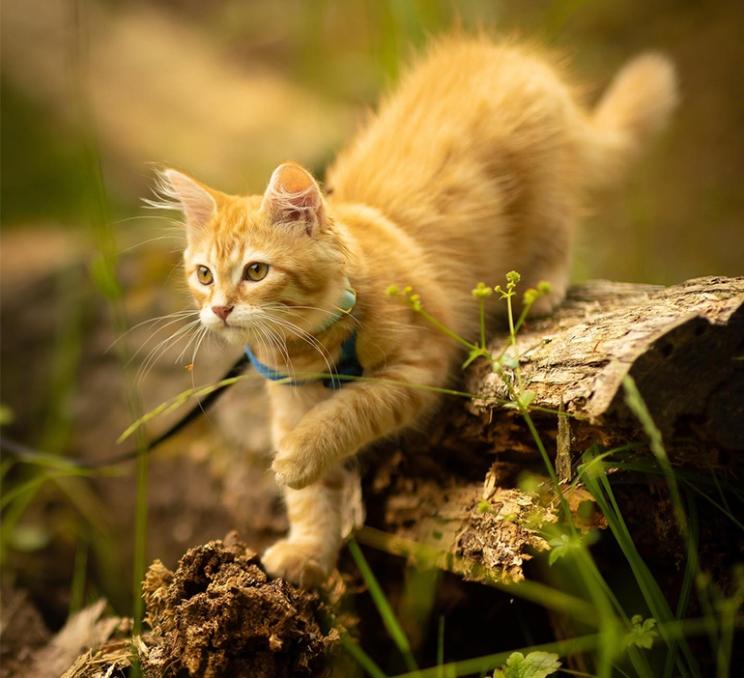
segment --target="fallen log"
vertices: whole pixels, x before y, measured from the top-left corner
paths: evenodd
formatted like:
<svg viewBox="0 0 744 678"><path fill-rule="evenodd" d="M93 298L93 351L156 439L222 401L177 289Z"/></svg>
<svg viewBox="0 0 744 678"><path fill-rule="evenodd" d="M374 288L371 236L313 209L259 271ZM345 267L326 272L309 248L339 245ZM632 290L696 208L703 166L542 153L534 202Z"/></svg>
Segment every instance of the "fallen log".
<svg viewBox="0 0 744 678"><path fill-rule="evenodd" d="M519 336L516 351L506 348L519 363L523 388L534 392L535 421L549 452L554 455L561 481L568 481L581 453L595 443L608 448L646 439L624 401L623 377L631 375L660 430L673 463L682 467L726 470L729 474L741 469L744 449L744 278L706 277L669 287L593 281L572 287L561 307L552 316L529 321ZM405 544L422 544L449 556L434 561L471 577L518 581L523 578L523 563L548 545L535 530L535 514L544 522L557 520L557 497L519 490L517 480L523 470L545 471L535 443L518 413L500 406L509 397L507 386L484 360L471 367L465 377L466 390L475 395L471 401L449 403L426 436L408 436L391 455L388 444L364 486L369 525L403 539L385 541L373 532L359 536L373 545L416 556ZM568 497L575 513L591 497L585 491L572 489ZM495 355L503 350L509 335L500 334L489 345ZM540 413L539 407L567 413L565 417ZM588 524L601 524L601 517L595 515ZM514 378L506 367L506 378Z"/></svg>
<svg viewBox="0 0 744 678"><path fill-rule="evenodd" d="M624 438L637 426L624 404L622 382L627 373L633 377L667 443L674 447L680 461L705 465L719 462L718 454L744 449L744 278L705 277L666 288L595 280L572 288L564 304L554 315L531 323L519 337L521 376L524 388L535 392L534 405L557 409L562 406L568 414L579 415L570 419L574 450L583 447L583 440L602 430L609 436ZM492 413L494 399L507 397L505 387L495 375L476 368L468 377L469 389L479 395L472 408L475 413ZM704 443L709 443L706 458L685 455L685 443L689 441L695 452L703 452ZM499 351L505 339L497 337L490 348ZM498 427L498 421L491 418L488 427Z"/></svg>

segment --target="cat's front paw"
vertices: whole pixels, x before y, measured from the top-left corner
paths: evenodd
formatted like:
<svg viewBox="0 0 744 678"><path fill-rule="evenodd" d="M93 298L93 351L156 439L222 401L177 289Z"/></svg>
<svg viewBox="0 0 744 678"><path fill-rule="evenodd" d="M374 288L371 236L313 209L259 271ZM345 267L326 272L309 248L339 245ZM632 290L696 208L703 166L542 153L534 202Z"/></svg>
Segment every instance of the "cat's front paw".
<svg viewBox="0 0 744 678"><path fill-rule="evenodd" d="M329 561L317 544L282 539L267 549L262 558L262 562L267 572L273 576L280 577L299 585L304 588L314 588L323 583L330 573L334 563Z"/></svg>
<svg viewBox="0 0 744 678"><path fill-rule="evenodd" d="M275 456L272 466L277 483L282 486L287 486L294 489L301 489L318 480L325 469L322 456L306 452L296 452L290 449L280 449Z"/></svg>

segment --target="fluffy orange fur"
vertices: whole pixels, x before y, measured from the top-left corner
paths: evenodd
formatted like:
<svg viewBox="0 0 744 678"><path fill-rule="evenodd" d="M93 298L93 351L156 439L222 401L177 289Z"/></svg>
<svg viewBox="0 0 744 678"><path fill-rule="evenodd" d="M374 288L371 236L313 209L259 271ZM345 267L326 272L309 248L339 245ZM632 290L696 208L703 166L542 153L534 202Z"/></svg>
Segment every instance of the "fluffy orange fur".
<svg viewBox="0 0 744 678"><path fill-rule="evenodd" d="M464 336L475 336L479 312L470 291L476 281L498 282L508 270L517 269L528 286L547 279L552 285L552 295L541 300L543 313L561 300L566 289L573 232L583 209L587 190L612 178L668 116L676 101L674 70L665 58L652 54L639 57L624 68L593 112L581 105L575 88L552 60L521 44L494 44L485 39L452 38L435 44L415 65L330 170L325 195L309 172L290 162L277 167L263 196L231 196L214 190L172 169L162 173L161 191L184 211L187 235L186 274L204 325L234 344L249 345L263 363L288 374L327 372L337 362L342 342L356 329L358 358L369 381L355 381L334 392L316 382L293 386L269 382L276 479L284 488L291 528L287 537L267 550L262 560L269 572L308 585L318 584L333 568L342 540L343 461L373 441L424 421L437 405L436 395L407 385L445 386L462 357L456 344L427 325L417 314L383 292L390 283L410 285L420 294L429 312ZM325 327L345 287L352 285L359 299L352 313Z"/></svg>

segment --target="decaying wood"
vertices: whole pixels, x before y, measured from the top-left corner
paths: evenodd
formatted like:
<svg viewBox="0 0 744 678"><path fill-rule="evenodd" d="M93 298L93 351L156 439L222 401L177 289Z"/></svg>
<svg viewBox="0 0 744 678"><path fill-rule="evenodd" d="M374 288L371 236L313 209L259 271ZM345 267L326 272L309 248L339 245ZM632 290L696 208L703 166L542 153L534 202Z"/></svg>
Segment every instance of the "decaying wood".
<svg viewBox="0 0 744 678"><path fill-rule="evenodd" d="M595 442L606 446L646 440L624 402L623 377L631 374L663 435L674 463L699 466L742 464L744 437L744 278L708 277L667 288L597 281L574 286L560 309L548 318L530 320L519 337L518 350L523 388L535 391L533 406L565 411L569 417L535 413L540 432L563 480L568 480L577 456ZM538 494L517 489L519 472L544 469L534 443L519 415L496 404L509 397L503 381L484 362L471 367L465 381L467 390L477 395L473 401L449 404L425 438L409 438L375 470L367 484L368 525L447 554L437 563L472 577L519 581L523 576L523 563L535 552L549 547L534 528L556 519L556 500L544 481ZM591 499L588 493L574 489L569 496L574 510ZM498 335L489 346L495 354L500 353L508 337ZM589 521L601 525L601 516L589 516ZM368 541L379 542L373 532Z"/></svg>
<svg viewBox="0 0 744 678"><path fill-rule="evenodd" d="M48 643L50 635L41 616L25 592L3 585L0 595L2 602L0 606L0 678L9 678L20 675L31 664L36 653Z"/></svg>
<svg viewBox="0 0 744 678"><path fill-rule="evenodd" d="M192 548L181 558L175 571L170 571L158 559L149 567L144 584L144 596L147 607L147 620L151 632L139 642L138 653L146 676L184 675L211 677L232 675L279 678L283 676L331 676L332 660L340 646L341 633L345 632L344 623L333 615L328 595L305 591L280 579L269 580L256 555L232 533L223 540L217 540Z"/></svg>
<svg viewBox="0 0 744 678"><path fill-rule="evenodd" d="M619 431L625 435L635 424L624 405L622 379L629 373L634 379L666 441L683 451L685 440L698 447L704 437L716 451L744 450L744 278L706 277L666 288L599 281L594 281L573 287L561 308L552 317L530 322L519 338L519 358L523 387L536 393L533 405L556 409L562 407L577 418L571 418L574 446L584 444L582 432L604 430L607 435ZM468 380L469 389L480 396L471 407L476 414L489 413L489 427L500 425L492 416L494 399L508 397L501 379L481 366L471 371ZM500 351L505 340L502 336L491 344L492 350Z"/></svg>
<svg viewBox="0 0 744 678"><path fill-rule="evenodd" d="M72 615L64 626L43 647L35 647L32 653L22 665L14 666L12 675L21 678L56 678L60 675L64 678L103 678L105 670L112 666L124 668L130 665L130 641L125 637L132 632L130 620L112 616L105 616L106 601L101 599ZM118 651L111 653L112 644L118 645ZM26 638L24 642L33 642L31 638Z"/></svg>

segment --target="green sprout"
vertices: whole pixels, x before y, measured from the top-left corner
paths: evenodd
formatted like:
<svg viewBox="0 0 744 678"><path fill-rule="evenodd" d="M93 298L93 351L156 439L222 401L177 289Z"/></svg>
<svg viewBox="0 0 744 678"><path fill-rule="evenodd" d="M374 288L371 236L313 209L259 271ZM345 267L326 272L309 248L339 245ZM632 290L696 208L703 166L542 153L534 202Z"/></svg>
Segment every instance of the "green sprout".
<svg viewBox="0 0 744 678"><path fill-rule="evenodd" d="M510 399L504 406L525 413L536 396L534 392L522 388L516 335L536 301L550 292L551 288L550 284L544 281L539 282L535 288L530 288L524 292L521 312L515 323L512 301L521 278L519 272L511 271L506 274L506 286L497 285L491 287L480 281L470 292L479 304L479 338L477 343L463 337L430 314L426 311L420 294L416 293L411 286L405 286L402 290L396 285L389 286L385 292L390 296L403 296L409 307L437 329L442 332L467 349L468 353L462 367L466 368L479 358L483 358L491 363L492 370L500 376L507 389ZM506 300L509 325L509 340L500 353L494 357L487 344L487 321L486 304L495 292L499 300ZM510 370L514 376L513 380L505 370ZM506 354L511 347L511 354Z"/></svg>
<svg viewBox="0 0 744 678"><path fill-rule="evenodd" d="M642 615L636 614L631 619L631 629L626 639L627 645L634 645L643 649L651 649L656 638L660 635L655 629L657 623L654 618L643 619Z"/></svg>

